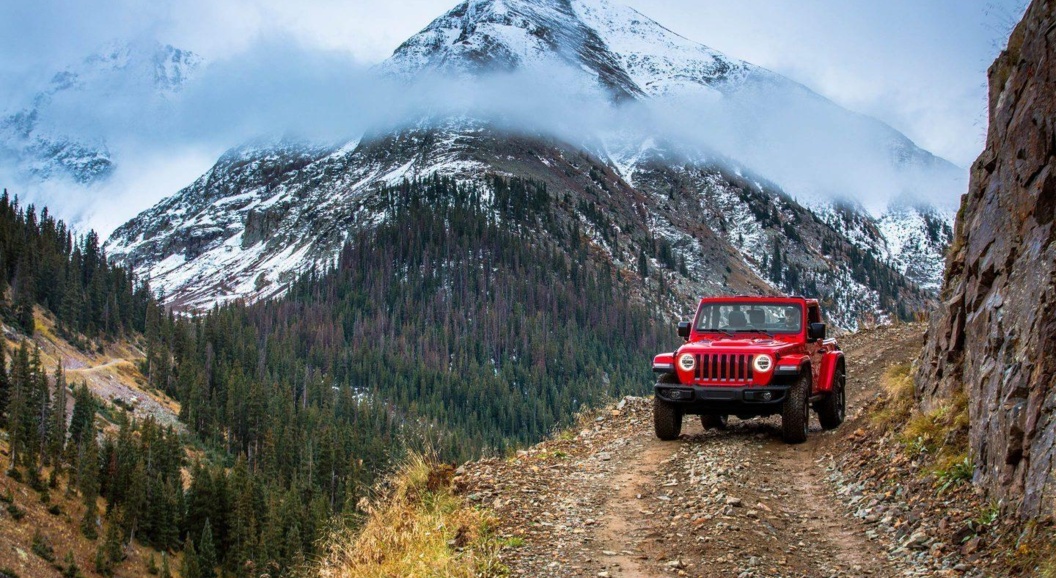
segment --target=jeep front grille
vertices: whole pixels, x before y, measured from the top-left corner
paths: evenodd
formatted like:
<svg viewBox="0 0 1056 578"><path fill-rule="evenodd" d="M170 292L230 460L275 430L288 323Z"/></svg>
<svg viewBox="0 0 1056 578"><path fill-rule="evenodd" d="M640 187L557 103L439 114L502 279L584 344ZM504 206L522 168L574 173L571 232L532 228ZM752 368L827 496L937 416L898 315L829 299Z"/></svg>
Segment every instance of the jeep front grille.
<svg viewBox="0 0 1056 578"><path fill-rule="evenodd" d="M753 380L753 355L737 354L706 354L704 355L696 355L696 361L695 380L709 382L748 383Z"/></svg>

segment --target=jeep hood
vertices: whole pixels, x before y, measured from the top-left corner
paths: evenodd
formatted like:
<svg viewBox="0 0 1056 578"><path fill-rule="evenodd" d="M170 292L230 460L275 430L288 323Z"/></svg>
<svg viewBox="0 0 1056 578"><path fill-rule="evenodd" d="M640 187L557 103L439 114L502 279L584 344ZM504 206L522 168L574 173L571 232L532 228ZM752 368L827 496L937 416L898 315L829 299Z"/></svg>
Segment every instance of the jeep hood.
<svg viewBox="0 0 1056 578"><path fill-rule="evenodd" d="M695 349L736 349L757 351L764 352L775 352L794 347L796 343L765 337L757 338L735 338L711 340L707 339L692 342L684 344L679 350Z"/></svg>

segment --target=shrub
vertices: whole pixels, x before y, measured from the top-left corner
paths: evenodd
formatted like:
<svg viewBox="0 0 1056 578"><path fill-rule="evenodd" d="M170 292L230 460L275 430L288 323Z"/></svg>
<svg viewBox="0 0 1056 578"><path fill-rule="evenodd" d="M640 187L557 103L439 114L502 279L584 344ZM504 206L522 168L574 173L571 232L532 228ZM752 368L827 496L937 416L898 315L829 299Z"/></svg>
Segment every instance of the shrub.
<svg viewBox="0 0 1056 578"><path fill-rule="evenodd" d="M26 512L13 503L9 503L6 509L9 514L11 515L14 520L19 521L23 519Z"/></svg>
<svg viewBox="0 0 1056 578"><path fill-rule="evenodd" d="M881 381L882 397L871 416L871 421L874 426L885 431L897 428L908 421L914 410L914 382L911 374L912 366L908 363L891 366L885 373Z"/></svg>
<svg viewBox="0 0 1056 578"><path fill-rule="evenodd" d="M389 479L386 488L367 509L367 520L358 533L345 529L333 533L324 544L324 555L312 574L322 577L358 578L392 576L446 576L451 578L506 575L506 570L498 560L498 552L504 544L493 533L494 520L490 514L466 504L452 490L453 468L421 455L408 457L402 468Z"/></svg>
<svg viewBox="0 0 1056 578"><path fill-rule="evenodd" d="M32 552L49 563L53 563L55 560L54 550L50 543L50 541L37 530L33 534L31 548Z"/></svg>

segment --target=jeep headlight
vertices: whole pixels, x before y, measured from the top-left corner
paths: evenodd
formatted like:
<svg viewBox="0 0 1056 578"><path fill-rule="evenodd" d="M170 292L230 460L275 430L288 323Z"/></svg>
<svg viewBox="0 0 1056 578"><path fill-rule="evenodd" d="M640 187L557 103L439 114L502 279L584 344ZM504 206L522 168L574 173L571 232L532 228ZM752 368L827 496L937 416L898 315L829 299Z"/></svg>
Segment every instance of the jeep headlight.
<svg viewBox="0 0 1056 578"><path fill-rule="evenodd" d="M685 371L692 371L695 369L696 363L695 357L691 354L687 353L679 356L678 363L680 368Z"/></svg>
<svg viewBox="0 0 1056 578"><path fill-rule="evenodd" d="M770 355L764 354L756 356L753 362L753 367L756 372L765 373L771 370L773 366L773 359Z"/></svg>

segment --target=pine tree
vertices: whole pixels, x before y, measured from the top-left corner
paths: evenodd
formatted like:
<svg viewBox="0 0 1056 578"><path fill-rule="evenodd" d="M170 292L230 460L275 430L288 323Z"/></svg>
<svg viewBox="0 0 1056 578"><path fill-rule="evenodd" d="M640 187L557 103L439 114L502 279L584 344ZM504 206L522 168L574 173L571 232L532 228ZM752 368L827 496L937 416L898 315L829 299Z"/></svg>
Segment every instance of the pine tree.
<svg viewBox="0 0 1056 578"><path fill-rule="evenodd" d="M105 576L113 576L113 565L106 553L105 547L101 544L96 549L94 560L94 565L96 573Z"/></svg>
<svg viewBox="0 0 1056 578"><path fill-rule="evenodd" d="M161 569L159 574L159 578L172 578L169 562L169 560L167 552L162 552L162 560Z"/></svg>
<svg viewBox="0 0 1056 578"><path fill-rule="evenodd" d="M97 526L98 512L97 501L99 494L99 464L98 447L93 434L81 442L77 469L78 485L83 497L85 506L85 512L81 522L82 533L88 538L93 540L98 537Z"/></svg>
<svg viewBox="0 0 1056 578"><path fill-rule="evenodd" d="M39 347L34 346L30 367L33 407L33 433L31 437L34 443L29 453L32 457L30 473L31 480L39 480L39 466L42 460L47 454L49 434L53 424L52 420L51 395L47 376L42 364Z"/></svg>
<svg viewBox="0 0 1056 578"><path fill-rule="evenodd" d="M11 389L7 370L6 339L0 339L0 426L5 426L7 422L5 414L9 405L11 394Z"/></svg>
<svg viewBox="0 0 1056 578"><path fill-rule="evenodd" d="M29 290L25 289L18 291L15 302L16 321L18 325L26 335L32 337L35 332L35 321L33 313L33 297Z"/></svg>
<svg viewBox="0 0 1056 578"><path fill-rule="evenodd" d="M147 511L149 504L147 472L144 464L140 459L135 464L129 477L128 488L124 501L126 514L125 519L126 530L129 535L129 542L133 541L143 513Z"/></svg>
<svg viewBox="0 0 1056 578"><path fill-rule="evenodd" d="M638 271L640 276L644 278L649 277L649 272L648 259L644 250L645 249L641 249L638 260Z"/></svg>
<svg viewBox="0 0 1056 578"><path fill-rule="evenodd" d="M207 518L202 534L198 550L198 563L201 578L216 578L215 570L218 564L217 554L213 540L214 540L212 528L210 521Z"/></svg>
<svg viewBox="0 0 1056 578"><path fill-rule="evenodd" d="M193 540L188 536L183 549L183 559L181 565L180 578L203 578L200 568L198 557Z"/></svg>
<svg viewBox="0 0 1056 578"><path fill-rule="evenodd" d="M33 445L32 435L34 430L33 424L32 379L30 374L28 350L27 343L23 341L13 356L10 372L10 384L12 395L10 404L8 425L11 454L11 470L24 464Z"/></svg>
<svg viewBox="0 0 1056 578"><path fill-rule="evenodd" d="M74 555L72 551L68 551L67 555L65 556L62 571L63 578L80 578L81 576L80 569L76 562Z"/></svg>
<svg viewBox="0 0 1056 578"><path fill-rule="evenodd" d="M111 520L108 524L105 539L103 544L107 557L114 566L124 560L124 541L122 538L122 525L120 522L121 515L118 510L115 510Z"/></svg>
<svg viewBox="0 0 1056 578"><path fill-rule="evenodd" d="M776 236L773 241L772 250L773 255L770 264L770 279L776 284L780 284L782 280L783 268L783 263L781 251L779 243Z"/></svg>
<svg viewBox="0 0 1056 578"><path fill-rule="evenodd" d="M75 392L73 413L70 421L69 432L70 436L69 443L76 446L90 436L94 437L94 424L96 409L96 401L88 389L86 383L82 382Z"/></svg>
<svg viewBox="0 0 1056 578"><path fill-rule="evenodd" d="M62 458L64 454L67 431L66 419L67 415L67 386L65 376L60 363L56 368L54 376L54 386L52 423L48 433L48 452L49 460L53 467L53 472L61 472Z"/></svg>

